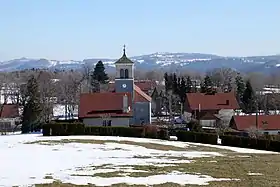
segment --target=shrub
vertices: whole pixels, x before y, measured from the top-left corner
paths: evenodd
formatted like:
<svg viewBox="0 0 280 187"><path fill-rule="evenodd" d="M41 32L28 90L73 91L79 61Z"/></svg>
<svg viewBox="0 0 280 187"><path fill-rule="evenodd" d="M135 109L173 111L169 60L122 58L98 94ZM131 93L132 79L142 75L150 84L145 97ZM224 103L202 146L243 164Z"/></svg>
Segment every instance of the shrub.
<svg viewBox="0 0 280 187"><path fill-rule="evenodd" d="M86 127L85 128L85 134L87 135L91 135L108 136L114 136L131 137L142 137L143 128L125 127L112 127L94 126L88 126Z"/></svg>
<svg viewBox="0 0 280 187"><path fill-rule="evenodd" d="M280 150L280 141L270 140L271 139L260 138L256 139L256 138L245 137L237 136L225 135L220 137L222 140L222 145L229 146L247 148L249 148L262 150L277 151L279 152Z"/></svg>
<svg viewBox="0 0 280 187"><path fill-rule="evenodd" d="M80 123L48 123L43 125L43 135L46 136L59 136L76 135L81 135L85 134L84 131L84 124Z"/></svg>
<svg viewBox="0 0 280 187"><path fill-rule="evenodd" d="M176 134L177 137L179 141L190 142L202 143L209 144L217 144L217 134L205 133L200 132L184 131L178 131Z"/></svg>
<svg viewBox="0 0 280 187"><path fill-rule="evenodd" d="M169 133L167 129L162 129L158 131L157 138L164 140L168 140L169 138Z"/></svg>
<svg viewBox="0 0 280 187"><path fill-rule="evenodd" d="M187 122L187 126L191 131L200 132L202 131L202 127L198 121L196 120L191 120L188 124Z"/></svg>
<svg viewBox="0 0 280 187"><path fill-rule="evenodd" d="M143 126L143 132L142 137L151 138L157 138L159 129L156 125L147 125Z"/></svg>
<svg viewBox="0 0 280 187"><path fill-rule="evenodd" d="M143 132L143 128L119 127L113 127L93 126L85 126L84 124L75 122L71 123L52 123L44 124L43 127L43 135L46 136L57 136L78 135L90 135L111 136L115 136L134 137L142 137Z"/></svg>
<svg viewBox="0 0 280 187"><path fill-rule="evenodd" d="M168 134L168 130L163 129L159 129L158 127L153 125L149 125L142 127L114 127L92 126L85 126L84 124L77 122L68 123L64 122L54 122L52 123L44 124L43 127L43 135L46 136L57 136L78 135L89 135L108 136L112 136L133 137L138 137L153 138L166 139L166 141L169 137Z"/></svg>

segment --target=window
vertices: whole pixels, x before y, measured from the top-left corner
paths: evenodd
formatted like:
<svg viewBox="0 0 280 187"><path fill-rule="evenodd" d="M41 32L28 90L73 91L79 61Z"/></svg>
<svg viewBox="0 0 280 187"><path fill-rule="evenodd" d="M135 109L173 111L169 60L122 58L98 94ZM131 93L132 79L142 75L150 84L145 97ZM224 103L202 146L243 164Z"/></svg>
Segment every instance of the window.
<svg viewBox="0 0 280 187"><path fill-rule="evenodd" d="M124 74L124 69L120 69L120 78L124 78L125 74L124 76L125 72Z"/></svg>
<svg viewBox="0 0 280 187"><path fill-rule="evenodd" d="M129 78L129 73L128 69L125 69L125 73L123 74L125 74L125 78Z"/></svg>
<svg viewBox="0 0 280 187"><path fill-rule="evenodd" d="M103 120L103 126L111 126L111 120Z"/></svg>

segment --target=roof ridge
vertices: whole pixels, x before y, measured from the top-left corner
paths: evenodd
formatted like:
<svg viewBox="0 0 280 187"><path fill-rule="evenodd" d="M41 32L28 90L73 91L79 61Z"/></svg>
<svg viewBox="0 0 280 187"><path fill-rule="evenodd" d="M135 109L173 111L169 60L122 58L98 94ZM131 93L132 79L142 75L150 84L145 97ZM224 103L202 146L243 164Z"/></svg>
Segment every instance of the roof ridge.
<svg viewBox="0 0 280 187"><path fill-rule="evenodd" d="M137 92L148 101L150 102L152 100L150 96L149 96L136 85L134 85L134 90Z"/></svg>

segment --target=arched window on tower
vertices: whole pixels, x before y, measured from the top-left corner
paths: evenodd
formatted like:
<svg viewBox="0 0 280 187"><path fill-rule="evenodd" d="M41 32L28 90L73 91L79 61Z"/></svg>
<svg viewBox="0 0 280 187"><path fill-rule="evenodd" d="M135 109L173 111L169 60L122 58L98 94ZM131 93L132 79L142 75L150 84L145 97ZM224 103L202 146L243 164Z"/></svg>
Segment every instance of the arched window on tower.
<svg viewBox="0 0 280 187"><path fill-rule="evenodd" d="M124 76L125 72L124 74L124 69L120 69L120 78L124 78L125 74Z"/></svg>
<svg viewBox="0 0 280 187"><path fill-rule="evenodd" d="M125 78L129 78L129 73L128 69L125 69Z"/></svg>

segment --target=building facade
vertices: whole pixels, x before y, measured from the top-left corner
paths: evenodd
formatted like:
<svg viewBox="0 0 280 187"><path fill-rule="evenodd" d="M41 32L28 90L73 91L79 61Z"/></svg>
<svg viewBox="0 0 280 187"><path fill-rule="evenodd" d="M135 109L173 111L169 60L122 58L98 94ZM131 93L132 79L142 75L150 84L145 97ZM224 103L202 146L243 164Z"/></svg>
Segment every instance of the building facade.
<svg viewBox="0 0 280 187"><path fill-rule="evenodd" d="M83 122L85 124L91 126L121 126L138 125L151 124L151 98L134 83L134 63L126 56L126 52L124 47L123 55L120 59L115 62L116 70L116 75L114 87L114 92L96 93L91 93L81 94L79 110L79 117Z"/></svg>

